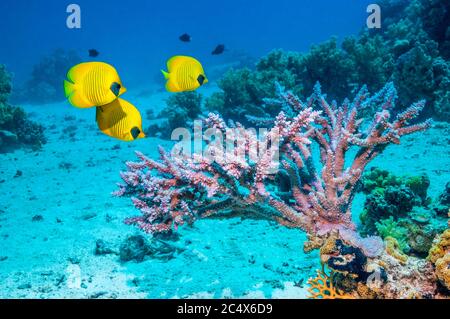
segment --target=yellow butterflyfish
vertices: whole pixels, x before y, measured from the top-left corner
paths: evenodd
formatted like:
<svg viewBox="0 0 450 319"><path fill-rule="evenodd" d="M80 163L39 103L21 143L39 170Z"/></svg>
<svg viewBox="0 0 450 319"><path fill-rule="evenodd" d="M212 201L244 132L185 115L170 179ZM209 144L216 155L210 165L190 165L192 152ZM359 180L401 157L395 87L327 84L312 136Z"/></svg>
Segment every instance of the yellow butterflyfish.
<svg viewBox="0 0 450 319"><path fill-rule="evenodd" d="M126 91L116 70L114 67L106 63L100 62L85 62L74 66L67 72L67 78L64 82L64 86L65 96L73 106L80 108L86 108L104 105L110 103L116 99Z"/></svg>
<svg viewBox="0 0 450 319"><path fill-rule="evenodd" d="M126 141L131 141L136 139L145 137L142 127L142 119L140 113L137 108L130 103L120 98L119 98L108 104L96 108L96 118L99 129L105 134L111 137Z"/></svg>
<svg viewBox="0 0 450 319"><path fill-rule="evenodd" d="M198 88L209 81L208 80L205 75L203 68L200 62L194 58L187 56L174 56L168 60L167 65L168 72L161 70L166 80L166 89L170 92L175 92L192 91Z"/></svg>

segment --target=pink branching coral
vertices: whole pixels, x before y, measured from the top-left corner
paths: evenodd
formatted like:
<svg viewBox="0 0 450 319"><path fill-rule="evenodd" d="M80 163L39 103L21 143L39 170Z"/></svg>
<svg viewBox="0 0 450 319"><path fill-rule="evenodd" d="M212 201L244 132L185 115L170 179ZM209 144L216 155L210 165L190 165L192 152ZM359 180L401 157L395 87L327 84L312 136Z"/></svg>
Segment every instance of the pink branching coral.
<svg viewBox="0 0 450 319"><path fill-rule="evenodd" d="M358 183L367 164L391 143L399 144L401 136L427 129L432 123L428 120L420 124L409 125L409 121L414 119L424 107L424 101L416 103L392 119L391 111L396 99L396 92L392 83L388 83L381 91L371 97L364 86L353 101L345 100L340 107L334 102L328 104L317 83L313 95L305 102L300 101L296 96L279 86L279 98L270 102L279 104L282 110L273 121L273 125L263 138L258 139L255 132L244 129L239 123L227 125L217 114L211 114L203 121L206 127L224 134L230 131L236 131L233 152L225 152L221 144L209 141L207 156L203 154L185 155L180 151L170 154L160 148L160 161L155 161L137 152L140 162L127 162L127 172L122 173L123 183L115 194L119 196L131 195L134 205L142 212L141 216L128 219L127 223L136 225L150 233L171 232L184 223L192 223L196 218L234 216L274 219L284 225L303 229L313 238L327 237L331 232L339 231L349 241L355 241L361 245L380 245L378 240L364 240L357 236L351 217L351 205ZM377 111L368 125L358 116L361 110L373 109L375 105ZM345 157L348 153L355 154L351 162ZM254 156L255 145L258 150L266 150ZM360 247L369 252L374 247ZM267 148L276 144L278 148ZM274 169L279 162L279 169Z"/></svg>

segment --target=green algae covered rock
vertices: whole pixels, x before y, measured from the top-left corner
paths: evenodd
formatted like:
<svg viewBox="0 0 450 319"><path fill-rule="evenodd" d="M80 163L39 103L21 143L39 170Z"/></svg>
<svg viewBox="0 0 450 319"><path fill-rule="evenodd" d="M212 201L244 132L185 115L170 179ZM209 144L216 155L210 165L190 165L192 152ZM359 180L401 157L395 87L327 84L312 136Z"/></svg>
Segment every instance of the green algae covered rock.
<svg viewBox="0 0 450 319"><path fill-rule="evenodd" d="M361 184L361 191L367 195L363 210L360 215L360 224L358 230L363 236L378 235L384 238L391 237L396 239L401 250L405 253L424 257L432 245L434 237L445 229L447 225L447 218L437 212L443 209L442 198L446 198L444 192L434 203L427 193L430 182L428 176L424 174L416 176L398 176L378 168L373 168L364 174Z"/></svg>

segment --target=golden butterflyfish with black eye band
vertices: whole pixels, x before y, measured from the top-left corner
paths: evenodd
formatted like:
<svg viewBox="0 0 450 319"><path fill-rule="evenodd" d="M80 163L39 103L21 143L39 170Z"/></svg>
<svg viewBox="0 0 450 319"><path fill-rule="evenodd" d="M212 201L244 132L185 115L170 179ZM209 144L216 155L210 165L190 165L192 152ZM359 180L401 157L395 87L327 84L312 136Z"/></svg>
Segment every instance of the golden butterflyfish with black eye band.
<svg viewBox="0 0 450 319"><path fill-rule="evenodd" d="M208 81L202 66L200 62L193 57L185 56L174 56L167 61L167 67L168 71L161 70L166 80L166 89L170 92L177 92L192 91L207 83Z"/></svg>
<svg viewBox="0 0 450 319"><path fill-rule="evenodd" d="M133 140L145 137L142 127L142 120L141 115L137 108L130 103L120 98L119 98L108 104L96 108L96 120L99 128L105 135L125 141L133 141Z"/></svg>
<svg viewBox="0 0 450 319"><path fill-rule="evenodd" d="M73 106L80 108L87 108L109 104L116 99L126 91L116 70L113 66L103 62L85 62L74 66L67 72L67 78L64 82L64 86L65 96Z"/></svg>

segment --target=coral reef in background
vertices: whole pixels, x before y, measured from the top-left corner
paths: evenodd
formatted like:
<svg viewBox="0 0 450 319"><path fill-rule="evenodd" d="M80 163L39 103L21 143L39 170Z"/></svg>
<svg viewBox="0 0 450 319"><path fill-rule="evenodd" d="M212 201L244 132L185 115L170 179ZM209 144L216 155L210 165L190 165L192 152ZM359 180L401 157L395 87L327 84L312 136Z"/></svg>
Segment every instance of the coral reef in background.
<svg viewBox="0 0 450 319"><path fill-rule="evenodd" d="M208 69L208 78L210 82L214 82L221 78L229 69L243 69L245 68L254 69L258 59L247 52L247 51L239 49L228 49L227 54L220 56L220 64L215 65L211 65Z"/></svg>
<svg viewBox="0 0 450 319"><path fill-rule="evenodd" d="M382 29L368 31L364 29L357 37L346 37L339 46L335 38L318 45L313 45L308 53L286 52L279 49L271 52L257 63L255 70L245 69L229 70L218 83L220 90L206 100L206 108L211 111L217 111L226 119L233 119L247 125L246 115L261 117L273 117L277 112L268 105L261 104L264 97L273 97L276 93L270 85L275 80L302 97L312 89L316 81L320 82L331 99L343 100L345 96L359 85L365 82L371 91L379 90L388 80L393 81L399 90L400 100L408 105L421 98L427 99L429 105L424 112L424 117L432 116L439 120L450 121L450 66L449 62L450 34L448 27L450 3L437 0L416 0L412 1L386 1L381 4L383 15Z"/></svg>
<svg viewBox="0 0 450 319"><path fill-rule="evenodd" d="M4 65L0 65L0 152L4 152L13 149L22 145L31 147L33 149L39 149L46 141L44 134L44 127L36 122L30 120L24 110L19 107L10 105L8 102L9 97L12 88L11 83L11 78Z"/></svg>
<svg viewBox="0 0 450 319"><path fill-rule="evenodd" d="M401 251L405 253L425 257L431 247L434 238L446 228L447 217L439 212L450 208L444 193L437 200L433 201L428 197L427 192L430 183L427 175L399 177L377 168L373 168L365 173L362 180L362 191L367 194L363 210L360 216L361 224L359 228L363 235L378 235L385 239L389 237L395 239Z"/></svg>
<svg viewBox="0 0 450 319"><path fill-rule="evenodd" d="M12 89L11 83L11 79L10 75L6 70L5 66L4 65L0 65L0 103L3 104L7 103L10 94Z"/></svg>
<svg viewBox="0 0 450 319"><path fill-rule="evenodd" d="M345 37L341 44L334 38L314 46L306 53L284 51L280 49L274 50L258 60L254 68L233 66L218 81L219 90L205 99L204 107L192 107L199 115L204 111L218 113L226 120L237 121L246 126L254 124L254 118L274 118L278 113L278 106L266 102L265 98L272 98L278 95L272 83L276 81L297 95L304 98L313 90L315 84L318 80L331 100L343 101L349 91L356 94L357 87L364 82L371 91L380 90L387 81L393 81L399 91L399 98L404 104L408 105L419 99L426 99L428 103L422 115L426 117L433 117L439 120L450 121L450 69L448 49L450 31L446 31L445 17L449 16L450 6L439 1L413 0L415 1L386 1L381 4L383 12L383 21L381 30L362 31L358 36ZM187 125L172 125L168 122L177 123L184 115L189 122L194 119L188 110L194 104L188 99L176 99L166 108L161 117L171 117L161 123L151 125L148 130L151 136L163 132L161 137L166 138L173 128ZM369 108L360 112L360 116L371 117L376 110ZM403 106L399 106L395 111L400 112Z"/></svg>
<svg viewBox="0 0 450 319"><path fill-rule="evenodd" d="M448 182L445 187L444 191L440 194L437 200L433 205L433 210L440 216L444 216L449 213L450 207L450 182Z"/></svg>
<svg viewBox="0 0 450 319"><path fill-rule="evenodd" d="M390 144L399 144L401 136L427 129L432 124L428 120L419 124L410 124L424 107L424 101L415 103L392 119L390 111L394 108L397 95L393 83L387 83L380 92L371 96L364 86L352 101L345 99L342 105L327 102L319 84L315 85L313 94L304 102L291 92L277 85L277 98L269 101L283 110L275 118L266 135L258 139L255 133L232 121L228 126L218 114L209 114L203 124L216 132L213 136L223 136L231 131L235 132L232 151L225 152L219 139L207 140L206 154L215 155L211 158L202 154L185 154L182 148L176 148L169 154L160 147L160 161L155 161L138 152L139 162L126 162L127 171L120 174L125 184L120 184L115 196L129 196L141 215L127 219L126 223L134 225L151 234L171 234L184 224L190 224L200 218L221 218L234 216L275 220L283 225L304 230L309 237L304 246L305 251L321 248L321 262L338 275L336 295L342 291L360 295L363 291L376 297L405 298L434 296L436 288L431 262L414 257L402 258L392 252L399 246L390 244L387 250L380 237L373 236L364 238L359 235L352 220L351 205L366 165ZM376 105L377 110L371 122L366 124L357 114ZM351 162L345 159L350 148L358 148ZM263 145L274 145L276 140L279 144L277 150L259 148ZM280 166L275 173L271 170L278 155ZM252 157L253 146L262 151L257 158ZM376 281L378 288L369 287L370 281ZM319 147L318 159L313 147Z"/></svg>
<svg viewBox="0 0 450 319"><path fill-rule="evenodd" d="M246 125L245 115L264 116L268 115L261 104L264 93L260 88L260 84L255 78L255 73L249 69L245 68L236 71L232 69L227 72L218 82L218 85L222 92L216 92L206 99L205 103L205 107L207 110L219 113L223 115L225 119L231 119L239 121Z"/></svg>
<svg viewBox="0 0 450 319"><path fill-rule="evenodd" d="M20 103L31 103L35 104L57 102L65 99L64 93L62 89L62 84L68 69L73 66L81 62L81 58L73 51L69 51L62 49L58 49L47 55L42 57L40 61L34 66L30 75L30 78L24 85L13 92L12 99Z"/></svg>
<svg viewBox="0 0 450 319"><path fill-rule="evenodd" d="M167 139L170 139L172 131L177 128L191 127L194 120L199 117L202 111L202 97L197 91L189 91L187 92L175 93L168 98L166 102L166 106L155 119L153 116L150 120L157 120L146 129L146 134L156 136Z"/></svg>

